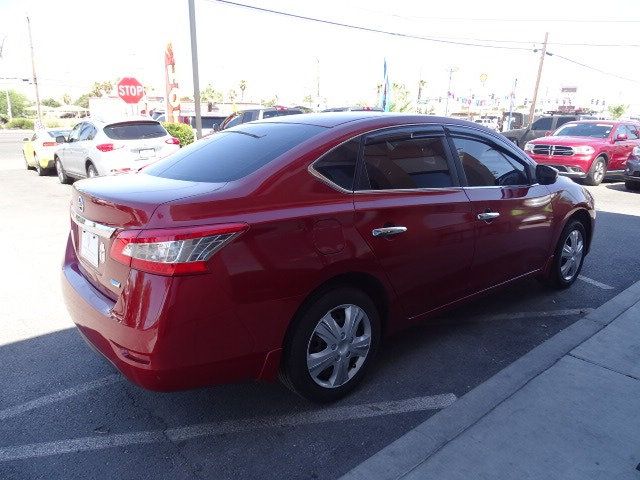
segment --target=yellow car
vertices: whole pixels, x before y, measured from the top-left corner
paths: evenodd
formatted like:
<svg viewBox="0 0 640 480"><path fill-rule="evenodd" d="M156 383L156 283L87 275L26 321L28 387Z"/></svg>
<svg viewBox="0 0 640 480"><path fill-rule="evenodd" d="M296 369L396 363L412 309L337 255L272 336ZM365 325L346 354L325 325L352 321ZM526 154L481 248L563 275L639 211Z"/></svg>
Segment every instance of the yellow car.
<svg viewBox="0 0 640 480"><path fill-rule="evenodd" d="M37 129L31 137L24 138L23 149L23 155L27 170L35 169L40 177L46 175L54 166L54 153L59 145L56 141L57 137L62 136L66 138L69 134L69 130L53 129Z"/></svg>

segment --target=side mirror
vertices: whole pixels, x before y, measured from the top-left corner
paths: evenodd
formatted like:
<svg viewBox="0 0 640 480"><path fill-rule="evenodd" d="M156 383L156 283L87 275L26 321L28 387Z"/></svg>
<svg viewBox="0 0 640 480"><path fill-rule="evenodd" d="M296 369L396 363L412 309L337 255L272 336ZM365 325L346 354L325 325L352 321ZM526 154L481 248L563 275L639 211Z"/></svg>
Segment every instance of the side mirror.
<svg viewBox="0 0 640 480"><path fill-rule="evenodd" d="M56 143L60 144L62 143L66 143L67 140L66 139L64 136L60 135L55 138Z"/></svg>
<svg viewBox="0 0 640 480"><path fill-rule="evenodd" d="M536 165L536 177L539 184L544 185L550 185L556 182L558 177L558 171L554 168L547 165L541 164Z"/></svg>
<svg viewBox="0 0 640 480"><path fill-rule="evenodd" d="M616 142L621 141L626 141L628 138L627 134L621 133L619 135L618 133L615 139Z"/></svg>

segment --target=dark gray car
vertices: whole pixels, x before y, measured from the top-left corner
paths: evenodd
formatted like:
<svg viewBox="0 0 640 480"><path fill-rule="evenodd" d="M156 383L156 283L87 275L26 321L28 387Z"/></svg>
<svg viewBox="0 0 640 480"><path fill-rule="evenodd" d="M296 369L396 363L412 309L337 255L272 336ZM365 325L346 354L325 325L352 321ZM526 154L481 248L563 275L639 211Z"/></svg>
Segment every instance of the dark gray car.
<svg viewBox="0 0 640 480"><path fill-rule="evenodd" d="M531 140L542 137L554 131L561 126L568 122L579 120L595 119L595 117L583 115L547 115L539 118L526 128L516 129L503 132L503 135L516 144L518 147L523 148L526 143Z"/></svg>

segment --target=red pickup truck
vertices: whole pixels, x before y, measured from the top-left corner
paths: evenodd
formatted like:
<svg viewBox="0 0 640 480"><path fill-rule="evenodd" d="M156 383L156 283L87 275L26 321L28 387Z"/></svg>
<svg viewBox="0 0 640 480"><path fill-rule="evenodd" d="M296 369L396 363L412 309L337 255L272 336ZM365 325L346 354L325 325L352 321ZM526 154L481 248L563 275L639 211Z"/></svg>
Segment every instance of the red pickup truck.
<svg viewBox="0 0 640 480"><path fill-rule="evenodd" d="M632 121L577 121L567 123L548 136L536 139L527 143L524 148L525 152L538 163L549 165L559 170L560 174L574 178L583 179L586 185L599 185L605 177L614 177L622 174L634 147L640 146L640 124Z"/></svg>

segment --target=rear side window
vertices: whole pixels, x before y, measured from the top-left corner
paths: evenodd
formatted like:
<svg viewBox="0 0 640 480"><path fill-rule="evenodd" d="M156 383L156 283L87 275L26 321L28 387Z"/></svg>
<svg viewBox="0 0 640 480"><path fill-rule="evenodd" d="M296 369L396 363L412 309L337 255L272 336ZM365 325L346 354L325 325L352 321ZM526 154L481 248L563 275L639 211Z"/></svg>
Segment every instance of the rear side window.
<svg viewBox="0 0 640 480"><path fill-rule="evenodd" d="M495 186L524 185L528 184L528 178L524 165L513 158L485 143L476 140L465 138L453 138L454 143L465 173L469 186Z"/></svg>
<svg viewBox="0 0 640 480"><path fill-rule="evenodd" d="M531 129L534 130L546 130L544 131L552 130L552 125L553 121L552 117L544 117L535 121L532 125Z"/></svg>
<svg viewBox="0 0 640 480"><path fill-rule="evenodd" d="M371 190L440 188L453 186L453 179L446 158L443 142L443 138L439 137L390 140L384 140L364 146L364 160Z"/></svg>
<svg viewBox="0 0 640 480"><path fill-rule="evenodd" d="M326 154L313 165L313 168L324 177L335 184L347 190L352 190L354 180L360 142L360 137L349 141L334 149Z"/></svg>
<svg viewBox="0 0 640 480"><path fill-rule="evenodd" d="M104 127L104 132L110 139L119 140L131 140L163 137L167 134L166 130L157 122L153 121L147 122L125 122L113 124Z"/></svg>
<svg viewBox="0 0 640 480"><path fill-rule="evenodd" d="M237 180L252 173L294 147L326 129L322 127L297 124L245 124L230 130L226 130L194 143L146 169L145 173L156 176L180 180L217 183Z"/></svg>

